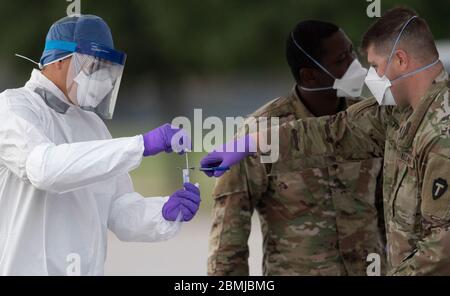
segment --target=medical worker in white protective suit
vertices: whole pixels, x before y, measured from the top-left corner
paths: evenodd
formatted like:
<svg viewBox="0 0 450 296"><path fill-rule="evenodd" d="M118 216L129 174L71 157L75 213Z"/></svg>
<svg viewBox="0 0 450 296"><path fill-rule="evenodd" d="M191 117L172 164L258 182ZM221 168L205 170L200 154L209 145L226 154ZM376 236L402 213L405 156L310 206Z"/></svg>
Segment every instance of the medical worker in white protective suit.
<svg viewBox="0 0 450 296"><path fill-rule="evenodd" d="M113 139L99 116L105 119L111 119L118 93L126 55L115 50L110 30L100 17L84 15L77 17L67 17L55 23L50 29L46 39L46 45L40 64L41 71L34 69L30 79L23 88L7 90L0 95L0 275L103 275L107 243L107 229L111 230L120 240L138 242L153 242L166 240L176 236L182 221L190 221L197 212L200 202L200 192L193 184L185 183L184 188L167 197L145 198L135 192L128 173L139 166L144 156L150 156L163 152L182 151L190 146L186 133L167 124L144 135L127 138Z"/></svg>

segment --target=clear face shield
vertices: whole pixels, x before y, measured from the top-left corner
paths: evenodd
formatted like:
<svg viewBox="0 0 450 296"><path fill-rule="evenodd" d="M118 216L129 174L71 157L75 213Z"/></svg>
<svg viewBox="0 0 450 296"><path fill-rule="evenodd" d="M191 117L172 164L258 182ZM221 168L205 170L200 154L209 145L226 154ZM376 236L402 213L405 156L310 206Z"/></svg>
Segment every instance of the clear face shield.
<svg viewBox="0 0 450 296"><path fill-rule="evenodd" d="M124 68L124 65L114 63L105 59L84 54L75 53L72 57L67 76L67 88L70 99L84 110L95 112L104 119L111 119L113 115L119 91Z"/></svg>
<svg viewBox="0 0 450 296"><path fill-rule="evenodd" d="M47 42L47 47L62 48L67 51L72 51L72 55L65 57L71 59L67 74L66 83L68 95L70 100L84 110L94 112L104 119L112 119L117 100L124 68L126 59L126 55L113 49L90 42L78 44L74 43L59 41Z"/></svg>

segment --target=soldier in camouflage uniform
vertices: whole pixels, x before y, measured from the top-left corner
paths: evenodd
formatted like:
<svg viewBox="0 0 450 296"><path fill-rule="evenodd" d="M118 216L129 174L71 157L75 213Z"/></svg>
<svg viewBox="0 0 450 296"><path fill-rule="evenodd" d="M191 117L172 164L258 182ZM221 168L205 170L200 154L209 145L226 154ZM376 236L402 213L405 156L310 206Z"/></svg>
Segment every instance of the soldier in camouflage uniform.
<svg viewBox="0 0 450 296"><path fill-rule="evenodd" d="M449 188L450 176L450 100L448 75L443 69L442 62L437 64L403 80L403 85L397 85L392 90L398 106L379 106L375 100L359 103L334 116L310 120L291 122L280 127L280 139L299 148L296 155L299 159L314 157L328 157L331 164L353 160L361 160L384 156L384 205L387 234L387 246L390 275L450 275L450 192ZM397 75L389 74L394 77L431 63L439 57L426 22L421 18L414 18L402 34L402 40L394 50L392 72L398 71ZM385 71L388 52L384 52L384 64L376 59L377 51L387 43L391 47L402 26L416 14L412 11L404 8L396 8L389 11L372 26L364 37L363 46L368 53L369 62L377 65L381 74ZM281 159L291 159L290 155L282 152ZM400 71L401 67L407 67L407 61L411 65L407 71Z"/></svg>
<svg viewBox="0 0 450 296"><path fill-rule="evenodd" d="M247 243L251 227L251 219L254 209L258 212L262 227L264 243L263 271L265 275L366 275L366 257L370 253L384 254L384 224L380 223L376 203L382 203L381 193L377 191L377 178L380 174L382 160L378 158L330 166L323 157L303 159L296 157L295 146L286 145L283 152L287 157L282 161L272 164L263 164L255 157L246 159L218 180L213 193L214 200L213 219L210 241L210 253L208 263L208 275L249 275L248 258L249 252ZM295 86L289 95L270 102L254 113L251 117L279 117L281 123L299 119L314 117L313 113L303 104L299 89ZM343 38L344 34L334 25L330 29L344 40L345 51L350 44L348 59L350 63L354 58L349 40ZM335 112L344 110L357 100L337 98L334 91L334 100L339 103ZM321 22L303 22L297 27L306 30L305 26L321 26ZM322 105L331 102L324 96L319 98ZM298 41L304 38L297 28ZM295 56L302 55L294 47ZM295 77L297 69L293 69Z"/></svg>

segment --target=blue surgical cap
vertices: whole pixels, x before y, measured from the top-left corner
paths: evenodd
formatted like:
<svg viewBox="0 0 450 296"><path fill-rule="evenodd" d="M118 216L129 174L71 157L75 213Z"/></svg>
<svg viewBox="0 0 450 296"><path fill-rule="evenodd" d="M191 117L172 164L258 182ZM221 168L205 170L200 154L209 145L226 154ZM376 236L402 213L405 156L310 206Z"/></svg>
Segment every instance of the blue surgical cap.
<svg viewBox="0 0 450 296"><path fill-rule="evenodd" d="M46 37L46 43L57 41L76 43L84 43L91 42L114 50L114 45L111 30L103 19L97 16L91 15L82 15L80 16L72 16L63 18L52 25ZM59 60L73 53L73 50L67 48L67 50L51 48L50 49L46 48L44 51L40 60L40 64L44 66L54 61Z"/></svg>

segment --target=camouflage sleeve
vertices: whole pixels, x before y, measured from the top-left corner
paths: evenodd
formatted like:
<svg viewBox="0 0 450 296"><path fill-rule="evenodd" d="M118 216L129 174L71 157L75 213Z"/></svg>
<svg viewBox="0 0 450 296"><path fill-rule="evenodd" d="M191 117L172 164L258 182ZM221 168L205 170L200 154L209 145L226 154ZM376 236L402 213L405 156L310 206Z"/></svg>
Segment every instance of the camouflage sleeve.
<svg viewBox="0 0 450 296"><path fill-rule="evenodd" d="M373 100L367 100L351 106L347 111L331 116L294 121L281 125L279 131L279 135L280 141L287 141L296 148L299 157L312 156L328 157L333 162L343 162L354 161L379 157L383 156L386 137L386 124L390 119L390 108L381 107ZM280 151L280 158L284 158L283 151ZM280 147L286 146L282 142L280 142Z"/></svg>
<svg viewBox="0 0 450 296"><path fill-rule="evenodd" d="M213 276L244 276L249 274L248 257L249 257L248 240L251 229L251 220L255 205L259 198L264 187L261 182L265 183L263 166L256 159L249 158L237 166L235 166L228 172L218 179L215 186L213 194L214 199L212 229L210 235L208 266L208 275ZM252 187L251 183L257 185Z"/></svg>
<svg viewBox="0 0 450 296"><path fill-rule="evenodd" d="M441 137L432 147L427 154L421 190L421 194L422 200L420 208L422 217L422 236L416 245L415 249L392 273L392 275L446 275L450 274L450 192L449 188L450 176L450 138L442 139Z"/></svg>

